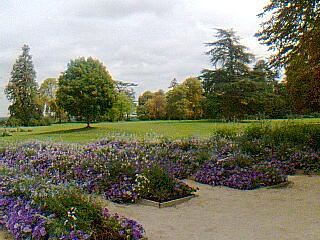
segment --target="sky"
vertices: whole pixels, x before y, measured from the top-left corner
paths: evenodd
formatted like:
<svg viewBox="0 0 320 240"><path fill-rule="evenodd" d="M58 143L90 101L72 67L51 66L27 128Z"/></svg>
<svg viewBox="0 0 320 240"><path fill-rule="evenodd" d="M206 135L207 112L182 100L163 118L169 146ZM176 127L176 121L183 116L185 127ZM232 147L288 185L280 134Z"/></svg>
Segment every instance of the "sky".
<svg viewBox="0 0 320 240"><path fill-rule="evenodd" d="M29 44L39 86L45 78L53 77L58 78L61 72L65 71L68 63L72 59L91 56L102 61L114 79L139 84L135 89L138 96L145 90L154 91L160 89L167 90L172 79L176 78L179 83L189 77L198 76L203 68L210 68L209 57L203 53L208 50L203 43L214 41L215 28L234 29L241 38L241 43L247 46L258 59L263 59L270 55L265 46L260 45L254 35L263 19L257 17L269 0L156 0L27 0L1 0L0 9L0 117L9 115L7 109L9 104L4 93L4 88L8 83L14 62L20 54L23 44Z"/></svg>

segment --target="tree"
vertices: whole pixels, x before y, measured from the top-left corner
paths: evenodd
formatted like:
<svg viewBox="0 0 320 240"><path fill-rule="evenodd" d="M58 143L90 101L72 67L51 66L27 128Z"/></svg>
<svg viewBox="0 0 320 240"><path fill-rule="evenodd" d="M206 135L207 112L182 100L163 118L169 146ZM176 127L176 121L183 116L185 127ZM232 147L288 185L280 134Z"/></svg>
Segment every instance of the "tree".
<svg viewBox="0 0 320 240"><path fill-rule="evenodd" d="M147 101L145 105L146 112L149 117L147 118L150 119L154 120L161 119L166 119L166 103L165 94L163 90L158 90L158 91L153 93L152 96L152 98Z"/></svg>
<svg viewBox="0 0 320 240"><path fill-rule="evenodd" d="M185 119L187 118L189 114L188 109L188 105L189 103L187 97L187 89L185 85L178 85L172 89L167 92L166 97L166 102L167 102L166 106L166 110L168 119L176 119L180 120Z"/></svg>
<svg viewBox="0 0 320 240"><path fill-rule="evenodd" d="M22 49L22 53L17 59L13 67L8 85L6 86L5 90L8 100L12 103L9 107L10 117L15 119L25 126L32 124L36 120L41 119L41 111L39 103L38 90L38 86L35 80L36 78L36 73L33 64L31 55L29 53L30 49L28 45L23 45Z"/></svg>
<svg viewBox="0 0 320 240"><path fill-rule="evenodd" d="M127 119L129 119L129 115L134 111L135 106L132 99L126 94L123 92L119 92L116 97L116 99L110 111L108 111L107 116L106 116L109 121L121 121Z"/></svg>
<svg viewBox="0 0 320 240"><path fill-rule="evenodd" d="M301 41L299 45L299 54L293 54L290 58L290 62L286 66L286 79L289 96L290 101L295 111L301 114L305 114L320 111L320 25L317 29L307 34Z"/></svg>
<svg viewBox="0 0 320 240"><path fill-rule="evenodd" d="M199 119L203 117L203 103L205 98L204 95L204 91L202 85L202 84L199 79L195 78L188 78L182 83L186 88L186 94L188 113L188 118L193 119Z"/></svg>
<svg viewBox="0 0 320 240"><path fill-rule="evenodd" d="M261 42L269 47L270 50L277 51L272 57L271 62L274 66L280 67L285 66L290 62L290 57L300 52L299 47L301 43L301 39L305 38L305 36L319 28L320 12L320 2L317 0L299 0L295 1L281 0L271 0L269 4L264 7L264 11L259 16L264 16L268 13L272 14L269 20L265 21L261 26L262 29L255 34Z"/></svg>
<svg viewBox="0 0 320 240"><path fill-rule="evenodd" d="M60 106L72 116L84 118L87 123L87 127L90 127L90 122L97 118L97 117L105 114L112 106L116 97L115 86L111 76L106 69L106 67L98 60L91 57L87 58L82 57L78 59L70 61L67 67L67 70L60 75L59 80L57 94L57 104Z"/></svg>
<svg viewBox="0 0 320 240"><path fill-rule="evenodd" d="M56 79L54 78L48 78L44 80L44 82L40 85L39 92L39 93L42 105L43 113L44 116L52 116L54 113L54 111L56 103L55 104L56 96L56 92L58 87L58 83Z"/></svg>
<svg viewBox="0 0 320 240"><path fill-rule="evenodd" d="M176 79L177 78L173 78L173 79L170 83L169 89L172 89L179 85Z"/></svg>
<svg viewBox="0 0 320 240"><path fill-rule="evenodd" d="M205 53L211 56L210 61L216 69L223 69L227 72L229 76L229 80L231 80L235 77L242 76L247 73L249 69L247 64L251 63L254 58L253 54L246 52L248 48L245 46L240 44L239 37L235 35L235 31L231 29L228 30L224 29L217 29L216 39L218 40L204 44L211 49Z"/></svg>
<svg viewBox="0 0 320 240"><path fill-rule="evenodd" d="M269 49L275 51L275 53L270 60L272 65L279 68L284 67L285 69L286 79L289 97L295 111L302 114L319 111L320 107L320 39L320 2L317 0L300 0L296 1L278 0L273 0L264 8L264 12L259 15L263 16L268 13L272 13L272 17L262 24L262 29L256 35L262 43L268 45Z"/></svg>
<svg viewBox="0 0 320 240"><path fill-rule="evenodd" d="M248 101L243 101L239 97L244 97L242 93L243 89L242 88L250 89L244 79L248 78L250 70L248 63L251 63L254 58L253 54L247 52L247 47L240 44L238 35L237 37L234 31L232 30L217 29L216 41L210 43L206 43L205 45L212 48L205 53L211 56L210 61L213 65L215 69L214 70L204 69L200 78L202 82L206 97L205 104L206 116L213 118L222 117L230 120L237 116L242 115L243 110L238 107L243 107L240 103L245 103Z"/></svg>
<svg viewBox="0 0 320 240"><path fill-rule="evenodd" d="M132 87L134 87L138 86L137 84L133 83L120 81L118 80L114 80L116 87L119 93L120 92L125 93L127 96L134 100L135 98L135 93Z"/></svg>
<svg viewBox="0 0 320 240"><path fill-rule="evenodd" d="M150 91L146 91L141 95L139 96L138 100L137 115L140 120L145 120L149 119L149 116L146 110L146 106L145 106L149 99L152 99L152 92Z"/></svg>

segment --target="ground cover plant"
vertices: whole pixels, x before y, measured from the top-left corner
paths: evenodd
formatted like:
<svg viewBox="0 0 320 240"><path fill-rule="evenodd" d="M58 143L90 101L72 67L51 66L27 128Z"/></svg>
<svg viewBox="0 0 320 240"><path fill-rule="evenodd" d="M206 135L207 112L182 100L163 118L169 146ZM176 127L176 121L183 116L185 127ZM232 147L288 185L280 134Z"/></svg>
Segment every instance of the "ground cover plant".
<svg viewBox="0 0 320 240"><path fill-rule="evenodd" d="M1 183L0 208L1 212L0 223L4 225L13 235L15 239L69 239L73 240L82 239L142 239L144 234L144 229L136 221L114 214L109 213L108 209L102 207L91 198L86 195L78 188L69 184L60 185L52 184L49 179L34 175L23 174L8 170L2 170L0 175Z"/></svg>

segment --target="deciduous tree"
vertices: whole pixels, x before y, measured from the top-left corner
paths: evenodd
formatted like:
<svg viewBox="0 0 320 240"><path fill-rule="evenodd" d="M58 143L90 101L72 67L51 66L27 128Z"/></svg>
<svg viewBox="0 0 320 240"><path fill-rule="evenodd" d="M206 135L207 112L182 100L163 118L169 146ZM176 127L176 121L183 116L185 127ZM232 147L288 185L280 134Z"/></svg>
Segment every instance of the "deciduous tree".
<svg viewBox="0 0 320 240"><path fill-rule="evenodd" d="M98 60L91 57L87 58L83 57L75 60L71 60L68 65L67 70L60 75L59 80L57 94L57 104L60 106L72 116L84 118L87 123L87 127L90 127L90 122L97 117L105 114L112 106L116 97L115 85L110 74L108 72L103 64Z"/></svg>

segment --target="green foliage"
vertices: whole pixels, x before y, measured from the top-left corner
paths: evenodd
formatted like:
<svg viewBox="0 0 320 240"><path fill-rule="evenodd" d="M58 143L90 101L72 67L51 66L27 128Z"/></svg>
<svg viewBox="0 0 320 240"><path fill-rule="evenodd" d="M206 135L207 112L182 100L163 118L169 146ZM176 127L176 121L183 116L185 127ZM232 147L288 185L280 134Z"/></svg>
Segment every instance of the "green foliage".
<svg viewBox="0 0 320 240"><path fill-rule="evenodd" d="M111 108L114 102L116 94L114 88L114 84L110 75L103 64L97 60L90 57L88 58L80 58L75 60L71 60L66 71L59 77L59 87L57 91L57 101L58 105L71 115L77 117L85 118L88 128L91 121L107 112Z"/></svg>
<svg viewBox="0 0 320 240"><path fill-rule="evenodd" d="M159 90L153 93L149 91L144 92L141 96L140 95L138 101L137 114L139 119L144 120L166 119L166 103L165 94L163 90Z"/></svg>
<svg viewBox="0 0 320 240"><path fill-rule="evenodd" d="M0 137L5 137L12 136L12 135L8 130L4 129L3 131L0 131Z"/></svg>
<svg viewBox="0 0 320 240"><path fill-rule="evenodd" d="M248 72L248 68L247 64L251 63L254 58L253 54L246 52L248 47L241 45L239 41L239 37L235 35L235 31L231 29L228 30L224 29L216 29L217 33L216 35L217 41L213 42L205 43L206 47L211 47L211 49L205 53L211 56L210 61L215 68L225 69L228 75L230 75L230 81L235 76L241 76Z"/></svg>
<svg viewBox="0 0 320 240"><path fill-rule="evenodd" d="M242 119L254 116L254 118L267 117L284 117L288 112L288 108L286 102L286 95L283 90L282 85L277 83L275 79L278 75L277 71L273 70L264 60L258 60L252 70L247 66L253 59L253 55L246 52L246 47L239 44L239 39L232 30L223 30L219 29L216 36L218 40L206 46L214 47L206 53L212 56L211 60L216 70L204 69L200 78L202 81L206 99L204 104L205 108L206 116L210 118L217 118L231 120Z"/></svg>
<svg viewBox="0 0 320 240"><path fill-rule="evenodd" d="M182 183L180 183L175 179L170 174L163 170L157 167L153 167L148 169L142 173L141 181L143 185L139 191L142 198L145 198L161 202L187 196L196 191L196 190Z"/></svg>
<svg viewBox="0 0 320 240"><path fill-rule="evenodd" d="M8 99L12 103L9 107L10 114L10 118L16 119L12 120L17 124L26 126L30 124L31 119L40 119L41 115L41 109L38 94L38 87L36 81L35 82L36 74L33 64L31 55L29 53L30 49L27 44L22 47L22 54L18 58L13 66L10 79L8 84L5 89L5 93Z"/></svg>
<svg viewBox="0 0 320 240"><path fill-rule="evenodd" d="M166 97L167 104L166 106L166 110L168 119L177 119L181 120L183 119L187 119L188 115L188 107L187 90L185 85L177 85L167 92Z"/></svg>
<svg viewBox="0 0 320 240"><path fill-rule="evenodd" d="M137 111L138 118L142 120L169 119L199 119L203 117L203 113L204 91L201 82L196 78L188 78L181 84L174 83L170 88L171 88L166 94L162 90L152 93L149 91L145 92L139 97Z"/></svg>
<svg viewBox="0 0 320 240"><path fill-rule="evenodd" d="M272 17L262 24L262 29L256 34L261 42L269 47L270 50L276 51L272 57L271 62L273 66L279 67L285 67L289 101L292 104L294 111L300 114L306 114L317 111L320 107L320 99L319 76L320 71L319 62L320 57L319 53L320 45L320 20L320 3L316 0L295 1L277 0L272 0L264 9L262 16L268 13L272 13Z"/></svg>
<svg viewBox="0 0 320 240"><path fill-rule="evenodd" d="M304 37L300 39L298 49L298 53L291 54L290 61L286 67L286 77L288 93L291 102L295 111L300 114L306 114L318 111L320 108L320 89L319 85L320 77L319 78L320 70L320 63L319 65L320 57L319 51L320 47L320 24L311 31L312 32L306 33Z"/></svg>
<svg viewBox="0 0 320 240"><path fill-rule="evenodd" d="M243 135L239 138L239 142L243 150L248 153L257 153L263 149L264 147L268 147L280 149L281 147L285 149L298 146L302 148L307 147L315 149L319 149L320 145L320 125L316 124L295 124L289 121L288 123L272 125L269 123L257 124L247 127L244 131Z"/></svg>
<svg viewBox="0 0 320 240"><path fill-rule="evenodd" d="M277 0L271 0L260 15L260 16L264 16L269 13L273 14L269 19L262 24L261 29L256 35L262 43L268 45L270 50L276 50L276 53L273 57L271 62L277 66L284 66L291 61L290 59L292 55L296 55L300 52L299 47L303 38L311 32L315 30L319 23L319 18L320 4L318 0L301 0L297 1Z"/></svg>
<svg viewBox="0 0 320 240"><path fill-rule="evenodd" d="M66 118L66 114L57 104L56 96L56 92L58 88L58 83L56 79L54 78L48 78L44 80L44 81L41 85L39 91L43 114L46 118L45 122L48 119L53 119L49 121L52 122L57 122L57 121L61 122L64 117L64 119Z"/></svg>
<svg viewBox="0 0 320 240"><path fill-rule="evenodd" d="M73 190L63 192L59 192L59 194L46 197L43 202L42 210L55 215L54 222L49 223L49 231L51 236L55 236L64 235L63 233L74 228L79 229L85 232L91 232L98 225L102 224L103 220L103 216L101 214L102 210L100 206L95 204L87 199L82 195Z"/></svg>
<svg viewBox="0 0 320 240"><path fill-rule="evenodd" d="M135 108L135 105L132 99L126 94L122 92L119 92L116 96L115 102L114 103L111 109L110 108L106 115L99 118L100 120L117 121L129 120L130 119L130 115L134 112Z"/></svg>
<svg viewBox="0 0 320 240"><path fill-rule="evenodd" d="M205 98L204 95L204 91L202 85L202 84L199 79L195 78L188 78L182 83L186 88L186 97L188 104L187 103L188 115L188 119L201 119L203 116L203 103Z"/></svg>
<svg viewBox="0 0 320 240"><path fill-rule="evenodd" d="M221 166L226 169L234 169L235 167L239 167L243 168L252 166L255 162L255 160L249 156L247 155L239 154L237 154L229 158L225 161L222 161L222 162Z"/></svg>
<svg viewBox="0 0 320 240"><path fill-rule="evenodd" d="M138 101L137 114L139 119L142 120L148 120L150 119L147 112L146 107L147 106L145 106L148 100L152 99L152 92L148 91L146 91L141 95L139 96Z"/></svg>

